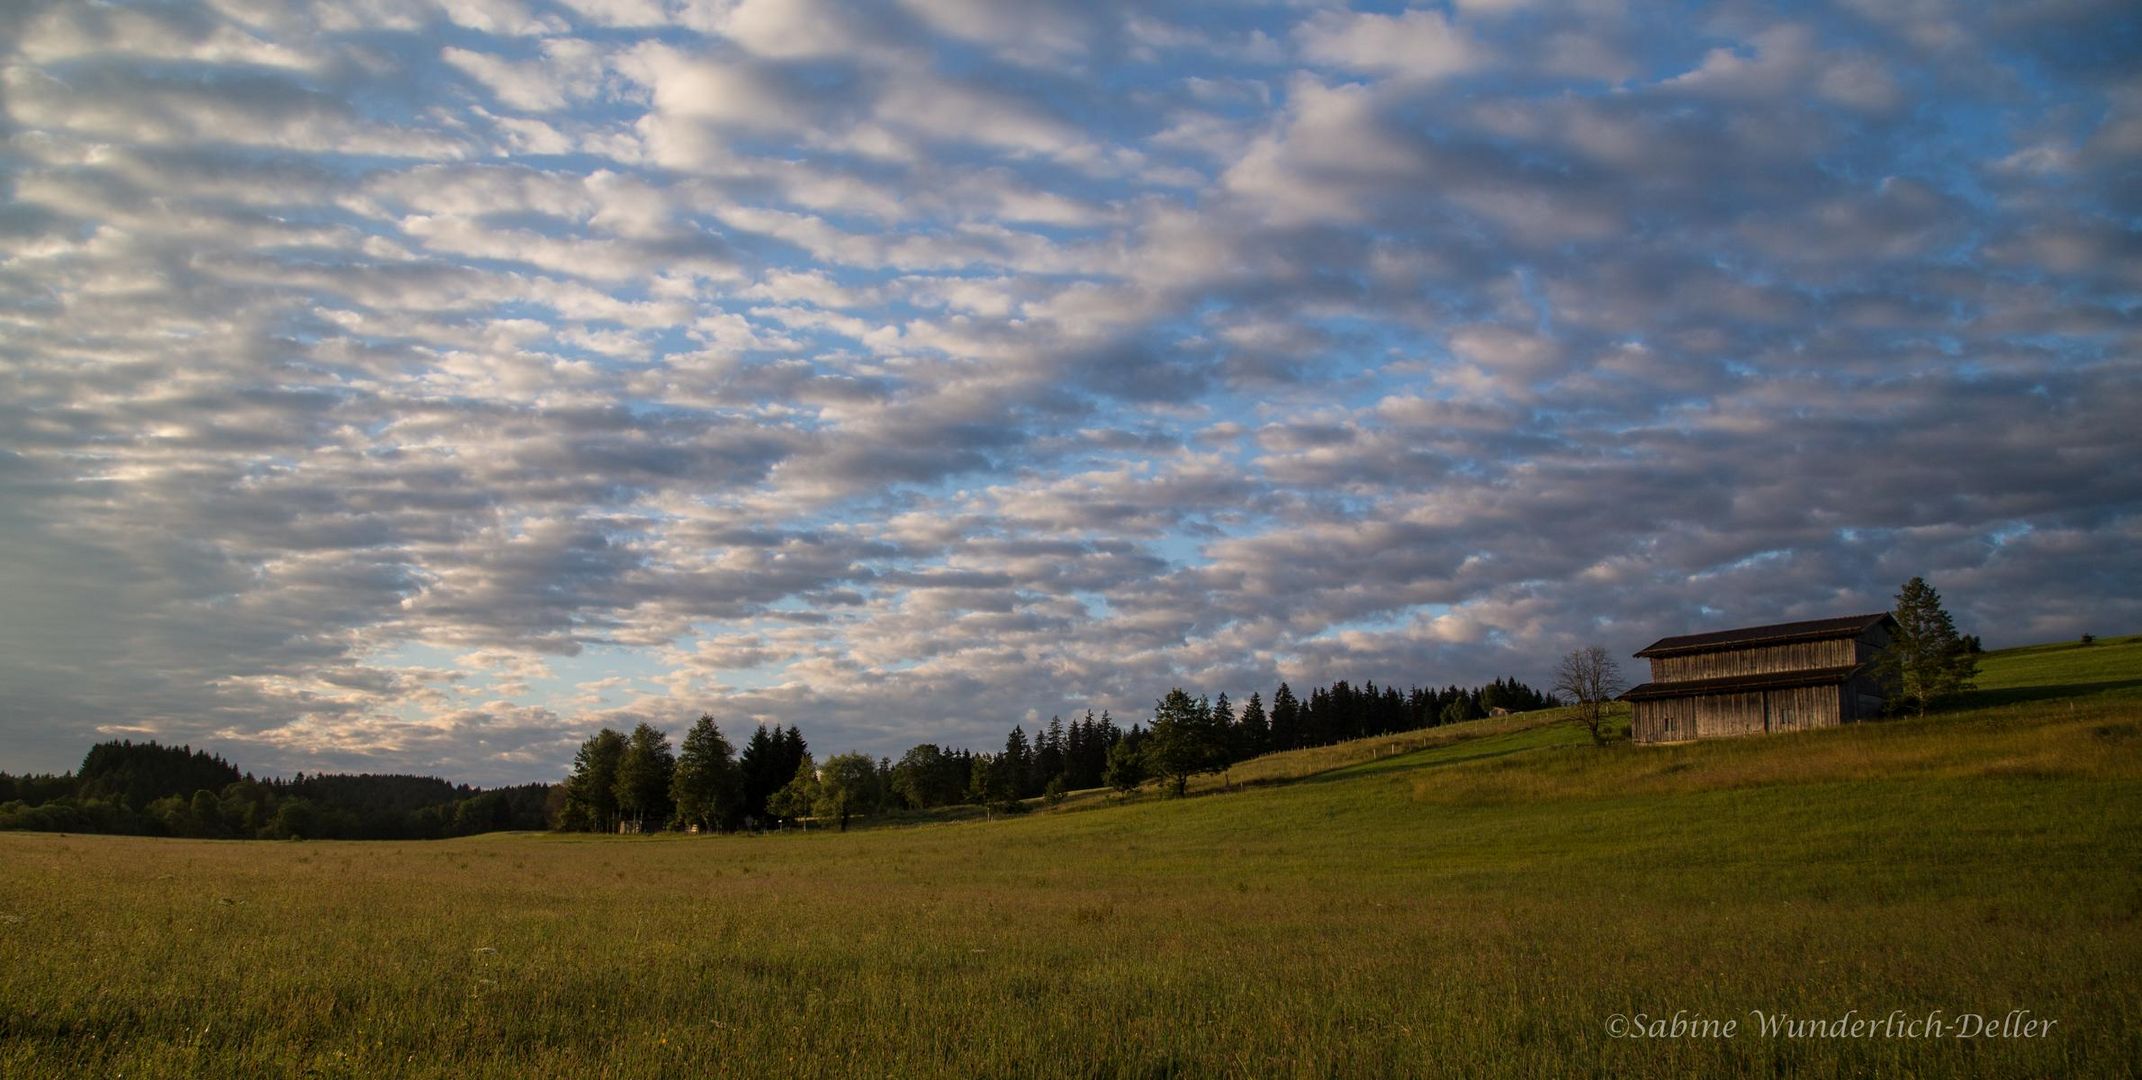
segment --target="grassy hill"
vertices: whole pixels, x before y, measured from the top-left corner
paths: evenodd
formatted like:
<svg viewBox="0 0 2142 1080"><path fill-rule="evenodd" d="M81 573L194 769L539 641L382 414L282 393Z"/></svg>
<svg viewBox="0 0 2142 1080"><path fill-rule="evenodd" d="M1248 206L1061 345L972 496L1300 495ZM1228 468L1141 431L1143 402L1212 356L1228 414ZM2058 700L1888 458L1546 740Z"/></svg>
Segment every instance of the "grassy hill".
<svg viewBox="0 0 2142 1080"><path fill-rule="evenodd" d="M1973 699L1937 717L1727 742L1594 748L1576 727L1539 713L1261 759L1212 782L1235 791L907 829L752 838L497 836L414 844L258 843L0 834L0 1075L777 1075L1106 1076L1659 1075L2132 1075L2142 1050L2142 638L1991 653ZM2034 1038L1796 1038L1762 1034L1762 1018L2005 1017L2014 1009L2058 1024ZM1616 1016L1737 1021L1734 1037L1615 1039Z"/></svg>

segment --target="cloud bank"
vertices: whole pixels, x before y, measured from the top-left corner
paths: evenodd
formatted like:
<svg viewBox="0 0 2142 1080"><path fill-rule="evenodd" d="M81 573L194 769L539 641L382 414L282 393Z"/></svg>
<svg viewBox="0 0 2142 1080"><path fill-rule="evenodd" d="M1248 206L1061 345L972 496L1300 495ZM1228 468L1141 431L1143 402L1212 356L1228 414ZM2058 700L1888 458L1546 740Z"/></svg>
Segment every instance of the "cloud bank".
<svg viewBox="0 0 2142 1080"><path fill-rule="evenodd" d="M818 747L892 753L921 740L982 745L1031 717L1101 707L1136 716L1174 684L1243 696L1283 679L1432 683L1543 676L1559 653L1594 641L1623 654L1666 632L1885 608L1900 581L1923 573L1991 645L2142 627L2141 409L2142 81L2117 46L2138 31L2126 4L1858 4L1662 13L1610 4L1472 3L1397 11L911 0L897 5L701 0L211 0L191 5L32 5L0 19L0 183L0 768L67 769L91 740L128 734L211 746L256 768L426 771L487 783L555 778L579 740L603 724L798 723Z"/></svg>

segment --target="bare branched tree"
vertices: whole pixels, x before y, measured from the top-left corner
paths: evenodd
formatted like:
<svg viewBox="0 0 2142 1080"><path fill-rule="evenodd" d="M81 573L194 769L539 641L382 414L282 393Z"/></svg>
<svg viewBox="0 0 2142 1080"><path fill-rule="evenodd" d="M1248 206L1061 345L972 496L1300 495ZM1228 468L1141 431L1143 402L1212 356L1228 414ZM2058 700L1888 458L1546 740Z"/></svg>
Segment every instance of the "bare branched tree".
<svg viewBox="0 0 2142 1080"><path fill-rule="evenodd" d="M1576 711L1575 719L1587 729L1596 744L1605 744L1604 725L1607 707L1624 688L1618 664L1604 648L1594 645L1568 653L1558 666L1553 691L1571 701Z"/></svg>

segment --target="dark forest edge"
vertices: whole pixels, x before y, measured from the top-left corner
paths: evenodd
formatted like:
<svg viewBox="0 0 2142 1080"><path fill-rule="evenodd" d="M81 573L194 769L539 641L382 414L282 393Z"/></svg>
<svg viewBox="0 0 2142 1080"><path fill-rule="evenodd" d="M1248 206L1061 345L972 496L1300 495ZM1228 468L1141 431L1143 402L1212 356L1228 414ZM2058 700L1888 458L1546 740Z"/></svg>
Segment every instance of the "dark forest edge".
<svg viewBox="0 0 2142 1080"><path fill-rule="evenodd" d="M238 839L432 839L495 831L545 828L552 812L555 785L536 783L487 790L434 778L408 775L298 775L292 779L258 779L210 752L149 742L113 741L93 745L76 773L55 775L0 776L0 829Z"/></svg>
<svg viewBox="0 0 2142 1080"><path fill-rule="evenodd" d="M434 839L497 831L728 831L770 827L809 816L844 824L853 816L925 811L966 803L1014 813L1032 800L1056 801L1069 791L1107 786L1127 791L1151 779L1180 792L1190 776L1266 754L1552 706L1557 701L1512 678L1480 686L1398 689L1338 682L1300 698L1282 682L1268 707L1258 693L1238 708L1226 695L1193 698L1178 688L1159 701L1150 720L1124 729L1106 712L1050 722L1031 736L1016 726L996 754L922 743L895 760L850 753L816 762L798 728L758 727L737 753L710 717L699 718L675 755L664 732L644 723L629 735L606 729L584 742L566 781L485 789L415 775L333 774L259 779L207 750L116 740L94 745L73 774L0 775L0 829L234 839Z"/></svg>

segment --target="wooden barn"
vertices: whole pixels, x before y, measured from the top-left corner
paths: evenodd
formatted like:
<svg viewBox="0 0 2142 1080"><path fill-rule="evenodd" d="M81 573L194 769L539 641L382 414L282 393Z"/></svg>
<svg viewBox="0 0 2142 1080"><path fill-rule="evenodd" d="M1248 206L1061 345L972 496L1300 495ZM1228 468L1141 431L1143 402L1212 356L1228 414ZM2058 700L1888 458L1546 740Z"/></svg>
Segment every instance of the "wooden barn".
<svg viewBox="0 0 2142 1080"><path fill-rule="evenodd" d="M1633 655L1650 660L1651 679L1621 696L1633 705L1632 740L1653 743L1813 729L1878 718L1883 706L1882 689L1869 673L1870 662L1889 643L1894 620L1888 613L1779 624L1662 639Z"/></svg>

